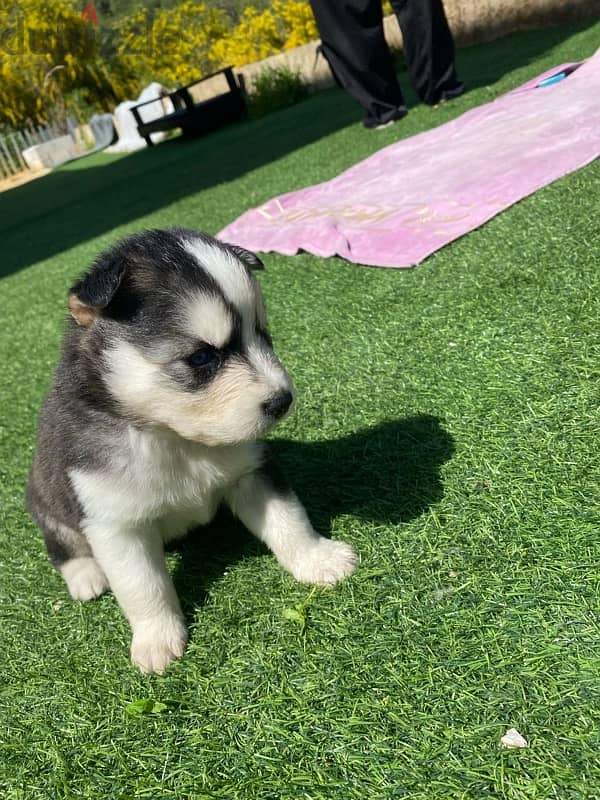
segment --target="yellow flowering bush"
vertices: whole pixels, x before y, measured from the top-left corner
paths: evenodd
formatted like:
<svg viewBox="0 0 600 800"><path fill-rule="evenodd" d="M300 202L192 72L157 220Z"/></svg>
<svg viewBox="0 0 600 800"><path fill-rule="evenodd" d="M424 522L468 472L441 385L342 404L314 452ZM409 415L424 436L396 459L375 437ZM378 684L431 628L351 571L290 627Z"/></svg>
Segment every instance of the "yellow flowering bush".
<svg viewBox="0 0 600 800"><path fill-rule="evenodd" d="M121 100L136 97L143 85L156 79L168 87L184 84L229 64L238 67L317 39L318 33L309 3L304 0L275 0L262 12L251 6L246 7L237 25L233 26L226 12L208 1L182 0L168 8L140 9L116 21L104 19L89 0L0 0L0 122L17 127L30 120L38 124L63 115L65 110L76 109L82 117L99 108L109 109Z"/></svg>
<svg viewBox="0 0 600 800"><path fill-rule="evenodd" d="M309 3L302 0L274 0L271 6L261 12L250 6L245 9L238 25L230 32L215 42L210 50L213 62L223 66L229 64L238 67L261 60L273 54L299 46L318 38L318 33Z"/></svg>
<svg viewBox="0 0 600 800"><path fill-rule="evenodd" d="M81 17L81 12L71 0L53 0L52 4L40 0L19 0L19 2L0 3L0 30L2 34L0 45L0 121L15 126L27 121L44 122L50 119L64 92L86 80L86 64L94 59L96 52L95 40Z"/></svg>
<svg viewBox="0 0 600 800"><path fill-rule="evenodd" d="M222 39L228 33L228 18L222 9L209 7L206 3L184 0L177 5L166 9L157 9L152 20L147 11L140 9L124 19L118 27L117 46L118 69L136 76L140 85L154 79L168 86L186 84L216 68L217 63L211 53L213 43Z"/></svg>
<svg viewBox="0 0 600 800"><path fill-rule="evenodd" d="M253 7L247 7L244 11L239 23L234 30L214 43L211 49L211 56L218 63L222 65L232 64L238 66L260 60L281 49L283 42L282 36L278 30L276 21L270 9L260 12Z"/></svg>
<svg viewBox="0 0 600 800"><path fill-rule="evenodd" d="M287 36L283 49L286 50L306 44L319 38L317 26L309 3L301 0L275 0L273 7L280 15L286 28Z"/></svg>

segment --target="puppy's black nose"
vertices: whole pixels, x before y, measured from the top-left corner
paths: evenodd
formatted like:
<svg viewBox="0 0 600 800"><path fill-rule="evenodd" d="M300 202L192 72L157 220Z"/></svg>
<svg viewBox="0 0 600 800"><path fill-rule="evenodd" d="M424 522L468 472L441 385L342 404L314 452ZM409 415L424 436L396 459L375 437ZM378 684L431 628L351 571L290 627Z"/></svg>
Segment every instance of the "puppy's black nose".
<svg viewBox="0 0 600 800"><path fill-rule="evenodd" d="M263 410L266 415L271 416L277 419L281 418L287 411L292 403L293 397L290 391L285 391L276 395L269 400L263 403Z"/></svg>

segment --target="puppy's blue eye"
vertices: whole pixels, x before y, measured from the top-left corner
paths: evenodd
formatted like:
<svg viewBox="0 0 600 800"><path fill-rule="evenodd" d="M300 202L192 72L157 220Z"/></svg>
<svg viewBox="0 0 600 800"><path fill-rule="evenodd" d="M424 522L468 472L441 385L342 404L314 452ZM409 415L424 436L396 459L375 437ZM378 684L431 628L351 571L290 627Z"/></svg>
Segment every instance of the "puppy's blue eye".
<svg viewBox="0 0 600 800"><path fill-rule="evenodd" d="M218 359L218 354L216 350L210 346L199 349L188 357L188 363L193 367L199 368L214 364Z"/></svg>

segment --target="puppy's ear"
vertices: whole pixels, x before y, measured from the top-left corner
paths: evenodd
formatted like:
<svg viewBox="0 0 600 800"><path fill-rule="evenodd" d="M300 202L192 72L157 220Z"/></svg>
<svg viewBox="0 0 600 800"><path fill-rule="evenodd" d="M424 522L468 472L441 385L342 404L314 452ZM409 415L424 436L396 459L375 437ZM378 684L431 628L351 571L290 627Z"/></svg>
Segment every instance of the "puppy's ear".
<svg viewBox="0 0 600 800"><path fill-rule="evenodd" d="M237 245L227 245L244 264L252 271L260 270L264 270L264 265L257 255Z"/></svg>
<svg viewBox="0 0 600 800"><path fill-rule="evenodd" d="M89 327L95 323L102 309L106 308L115 296L125 273L125 262L114 257L108 258L100 258L86 275L71 287L68 300L69 309L74 319L80 326Z"/></svg>

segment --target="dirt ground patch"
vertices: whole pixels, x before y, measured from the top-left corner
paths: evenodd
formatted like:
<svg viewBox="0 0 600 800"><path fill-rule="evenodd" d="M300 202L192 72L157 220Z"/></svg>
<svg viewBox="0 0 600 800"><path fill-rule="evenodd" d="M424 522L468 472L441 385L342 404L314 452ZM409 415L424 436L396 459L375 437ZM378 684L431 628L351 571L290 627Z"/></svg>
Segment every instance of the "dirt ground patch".
<svg viewBox="0 0 600 800"><path fill-rule="evenodd" d="M43 176L50 172L50 169L40 169L36 170L28 170L18 173L7 178L0 178L0 192L4 192L35 179Z"/></svg>

